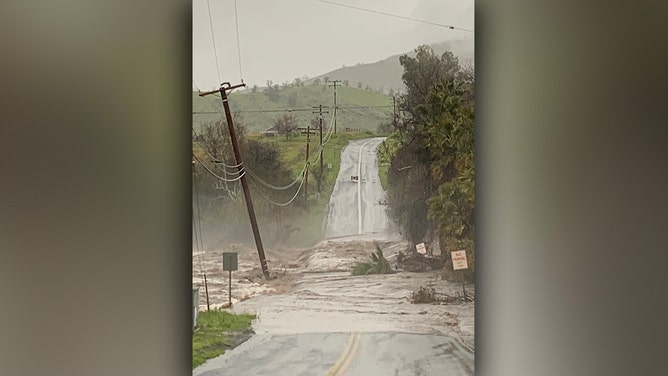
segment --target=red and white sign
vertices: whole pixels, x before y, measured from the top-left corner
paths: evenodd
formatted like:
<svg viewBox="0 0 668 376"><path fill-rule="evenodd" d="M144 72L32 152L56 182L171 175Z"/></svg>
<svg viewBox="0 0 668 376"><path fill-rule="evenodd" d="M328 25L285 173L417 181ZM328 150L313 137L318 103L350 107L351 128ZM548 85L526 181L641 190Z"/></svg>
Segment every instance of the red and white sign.
<svg viewBox="0 0 668 376"><path fill-rule="evenodd" d="M416 248L417 252L422 254L426 254L426 247L424 243L420 243L416 245Z"/></svg>
<svg viewBox="0 0 668 376"><path fill-rule="evenodd" d="M466 252L465 250L461 250L459 251L452 251L451 253L451 257L453 265L453 270L467 269L468 267L467 261Z"/></svg>

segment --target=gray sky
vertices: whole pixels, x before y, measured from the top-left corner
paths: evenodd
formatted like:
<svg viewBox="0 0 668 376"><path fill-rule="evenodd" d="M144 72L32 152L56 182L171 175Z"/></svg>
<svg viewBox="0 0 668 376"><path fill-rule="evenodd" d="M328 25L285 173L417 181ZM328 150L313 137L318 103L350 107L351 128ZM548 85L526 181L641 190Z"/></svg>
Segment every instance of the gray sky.
<svg viewBox="0 0 668 376"><path fill-rule="evenodd" d="M264 86L268 79L279 84L305 75L312 77L341 67L378 61L395 54L407 52L422 44L465 39L473 41L474 33L420 23L343 7L312 0L237 0L237 7L241 62L240 76L234 13L234 0L209 0L220 73L218 77L207 4L207 0L193 0L193 82L201 90L217 88L221 82L239 83L241 77L246 84ZM398 1L376 0L330 0L334 2L472 30L474 26L473 0L408 0Z"/></svg>

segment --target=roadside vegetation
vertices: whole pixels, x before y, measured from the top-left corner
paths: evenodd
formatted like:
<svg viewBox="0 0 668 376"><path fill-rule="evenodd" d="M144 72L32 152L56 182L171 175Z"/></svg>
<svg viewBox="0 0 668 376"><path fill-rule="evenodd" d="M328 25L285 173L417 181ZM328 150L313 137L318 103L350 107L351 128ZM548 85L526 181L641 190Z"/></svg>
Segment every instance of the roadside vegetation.
<svg viewBox="0 0 668 376"><path fill-rule="evenodd" d="M192 367L193 369L202 364L207 360L218 356L224 353L225 349L235 345L233 338L237 338L252 334L250 327L255 315L245 314L236 315L222 310L212 310L198 313L198 324L192 337L193 345L193 356Z"/></svg>
<svg viewBox="0 0 668 376"><path fill-rule="evenodd" d="M374 131L352 132L338 131L329 138L323 149L323 168L321 173L319 162L310 165L307 185L295 196L300 182L286 189L274 189L263 184L258 179L275 187L285 187L301 176L305 164L306 152L306 134L295 130L298 120L291 116L276 115L276 123L281 133L270 137L262 134L252 134L247 131L245 115L235 113L234 120L245 167L249 173L249 185L263 242L276 246L311 246L322 239L327 205L339 172L341 151L351 140L379 136ZM252 235L247 221L238 218L247 218L245 202L239 182L225 182L213 176L211 171L229 180L238 177L235 161L232 153L226 121L222 120L202 124L200 130L193 133L193 153L211 172L198 163L194 165L193 207L200 206L201 221L224 224L220 232L225 235L229 242L252 242ZM318 152L319 134L310 134L310 160L314 160ZM321 186L318 192L318 182L321 178ZM330 118L323 124L327 127ZM212 159L223 163L212 163ZM316 118L311 120L314 127Z"/></svg>
<svg viewBox="0 0 668 376"><path fill-rule="evenodd" d="M462 301L462 297L451 296L444 294L436 292L435 288L431 286L420 286L418 290L411 293L409 299L412 304L444 304L460 302Z"/></svg>
<svg viewBox="0 0 668 376"><path fill-rule="evenodd" d="M466 249L470 268L463 272L467 280L472 281L475 267L474 246L475 231L474 220L474 117L475 101L473 68L461 66L455 56L449 51L437 56L429 46L421 46L416 49L416 57L402 56L400 62L404 69L402 79L408 90L398 98L399 114L393 121L391 134L380 148L381 160L389 161L386 185L388 196L389 214L406 238L414 244L422 242L437 244L442 254L448 255L450 251Z"/></svg>
<svg viewBox="0 0 668 376"><path fill-rule="evenodd" d="M352 275L386 274L389 274L393 272L391 266L389 262L384 256L381 248L378 243L375 243L376 251L372 252L370 256L370 261L357 263L352 269Z"/></svg>

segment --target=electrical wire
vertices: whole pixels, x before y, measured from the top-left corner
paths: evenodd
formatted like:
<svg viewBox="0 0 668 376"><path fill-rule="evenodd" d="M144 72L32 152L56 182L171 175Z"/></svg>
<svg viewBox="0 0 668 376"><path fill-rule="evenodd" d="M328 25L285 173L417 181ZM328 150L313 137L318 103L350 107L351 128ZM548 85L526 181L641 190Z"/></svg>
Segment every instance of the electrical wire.
<svg viewBox="0 0 668 376"><path fill-rule="evenodd" d="M312 108L302 108L300 109L285 109L263 110L240 110L234 112L243 113L266 113L289 112L293 112L312 111ZM220 111L193 111L192 114L219 114L223 113L223 109Z"/></svg>
<svg viewBox="0 0 668 376"><path fill-rule="evenodd" d="M193 128L192 130L195 137L195 141L206 154L210 157L212 162L216 165L222 166L225 168L233 169L237 170L232 172L224 171L228 174L236 174L240 173L238 169L244 164L240 163L236 165L228 165L223 161L221 161L210 153L205 146L200 143L199 139L199 135Z"/></svg>
<svg viewBox="0 0 668 376"><path fill-rule="evenodd" d="M216 65L218 78L218 82L221 82L220 71L217 52L214 33L212 19L209 0L207 0L208 14L210 23L210 27L215 59Z"/></svg>
<svg viewBox="0 0 668 376"><path fill-rule="evenodd" d="M337 110L360 109L364 109L379 108L391 108L394 106L392 105L383 105L381 106L359 106L343 107L337 106Z"/></svg>
<svg viewBox="0 0 668 376"><path fill-rule="evenodd" d="M446 28L454 30L457 30L474 33L474 30L444 24L423 20L393 14L364 8L351 5L343 4L331 1L325 0L313 0L319 2L354 9L376 14L417 22L423 23Z"/></svg>
<svg viewBox="0 0 668 376"><path fill-rule="evenodd" d="M256 187L261 196L267 200L267 201L276 206L286 206L290 204L295 200L302 188L304 184L305 178L304 180L304 176L302 173L302 178L299 187L292 198L287 202L285 203L279 203L275 202L265 195L259 187L255 184L253 180L251 178L251 183Z"/></svg>
<svg viewBox="0 0 668 376"><path fill-rule="evenodd" d="M268 183L263 180L249 169L247 169L249 175L255 179L260 183L265 186L274 190L285 190L295 185L300 179L300 177L299 177L289 184L285 186L275 186ZM307 162L302 169L298 176L302 176L307 167L309 163Z"/></svg>
<svg viewBox="0 0 668 376"><path fill-rule="evenodd" d="M197 157L194 153L192 155L195 160L207 171L213 176L222 181L229 182L234 182L239 180L244 176L246 172L242 167L241 171L242 171L239 176L232 179L227 179L218 175L210 169L202 162Z"/></svg>
<svg viewBox="0 0 668 376"><path fill-rule="evenodd" d="M235 22L237 43L238 57L239 70L240 80L242 84L243 82L242 69L241 56L240 47L239 28L238 24L237 7L237 1L235 0L234 1Z"/></svg>
<svg viewBox="0 0 668 376"><path fill-rule="evenodd" d="M285 190L293 186L299 181L299 178L296 179L291 183L285 186L275 186L267 182L262 179L256 174L247 168L243 169L239 169L239 167L243 166L243 162L233 166L225 164L224 162L220 161L204 148L198 140L199 135L193 128L193 132L196 137L196 141L205 152L212 160L215 165L220 165L224 167L224 168L237 169L236 171L230 172L224 169L224 173L230 175L234 175L238 174L242 171L248 171L249 175L258 180L258 182L267 187L276 190ZM302 175L307 167L308 163L304 165L299 175ZM229 179L223 178L220 180L229 181Z"/></svg>
<svg viewBox="0 0 668 376"><path fill-rule="evenodd" d="M201 276L203 285L205 282L204 278L203 263L203 242L201 228L201 219L197 181L196 173L193 167L193 183L195 187L196 204L197 212L197 223L193 214L193 227L195 239L197 253L198 253L197 257L198 259L200 276ZM199 236L198 233L198 224L199 226Z"/></svg>

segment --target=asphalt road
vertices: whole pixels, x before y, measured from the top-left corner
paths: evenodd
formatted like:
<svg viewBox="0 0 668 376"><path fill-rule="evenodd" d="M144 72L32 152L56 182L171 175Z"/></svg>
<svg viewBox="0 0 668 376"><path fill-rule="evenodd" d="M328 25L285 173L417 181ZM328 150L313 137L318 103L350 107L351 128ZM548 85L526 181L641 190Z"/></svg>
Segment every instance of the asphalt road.
<svg viewBox="0 0 668 376"><path fill-rule="evenodd" d="M420 334L398 333L366 333L355 332L351 333L323 333L280 335L256 335L246 342L222 356L212 360L197 368L193 374L199 376L242 375L260 375L283 376L312 375L388 376L397 375L447 375L452 376L473 375L473 353L450 337Z"/></svg>
<svg viewBox="0 0 668 376"><path fill-rule="evenodd" d="M377 148L383 142L384 138L371 138L373 139L353 140L342 150L340 170L329 202L326 232L326 238L332 238L355 235L381 233L388 230L388 221L386 213L386 206L380 204L385 200L385 194L382 188L378 174ZM353 181L353 175L359 178Z"/></svg>

